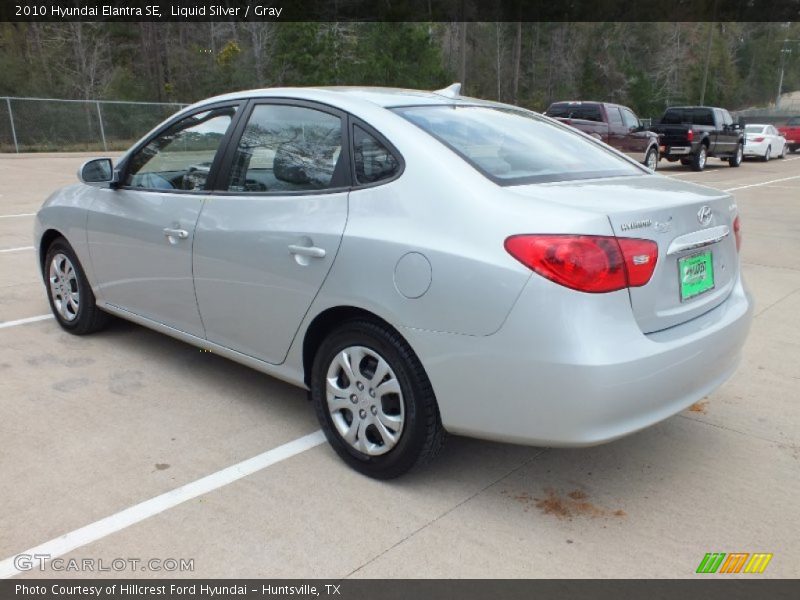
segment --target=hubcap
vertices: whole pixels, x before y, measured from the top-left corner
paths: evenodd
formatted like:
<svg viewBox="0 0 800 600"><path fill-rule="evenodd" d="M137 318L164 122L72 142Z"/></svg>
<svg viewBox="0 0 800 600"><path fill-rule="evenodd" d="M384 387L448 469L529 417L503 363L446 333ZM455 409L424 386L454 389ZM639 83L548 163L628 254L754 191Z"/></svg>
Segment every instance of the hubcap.
<svg viewBox="0 0 800 600"><path fill-rule="evenodd" d="M701 148L698 160L699 165L702 167L705 165L706 159L706 152L704 147L702 148Z"/></svg>
<svg viewBox="0 0 800 600"><path fill-rule="evenodd" d="M65 321L72 321L77 317L80 299L77 277L74 266L66 255L59 253L52 258L49 269L49 282L54 305L61 318Z"/></svg>
<svg viewBox="0 0 800 600"><path fill-rule="evenodd" d="M656 169L657 162L656 157L656 153L651 151L649 155L648 154L647 166L649 169L654 170Z"/></svg>
<svg viewBox="0 0 800 600"><path fill-rule="evenodd" d="M396 445L402 434L405 414L403 397L399 382L389 364L376 352L363 346L350 346L339 352L332 360L326 375L326 400L333 423L341 437L352 447L362 453L374 456L385 454Z"/></svg>

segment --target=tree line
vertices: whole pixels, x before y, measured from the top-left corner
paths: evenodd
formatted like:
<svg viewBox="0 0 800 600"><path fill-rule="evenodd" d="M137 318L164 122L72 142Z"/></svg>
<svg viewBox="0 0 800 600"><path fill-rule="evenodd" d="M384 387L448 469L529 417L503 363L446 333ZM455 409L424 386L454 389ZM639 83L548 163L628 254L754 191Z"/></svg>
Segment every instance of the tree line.
<svg viewBox="0 0 800 600"><path fill-rule="evenodd" d="M217 23L5 23L0 25L0 95L88 99L189 102L236 89L289 85L372 85L435 89L461 80L464 93L542 110L552 101L568 99L595 99L627 104L642 116L658 116L666 105L701 102L737 109L774 102L782 63L784 92L800 89L800 25L792 23L316 23L233 22Z"/></svg>

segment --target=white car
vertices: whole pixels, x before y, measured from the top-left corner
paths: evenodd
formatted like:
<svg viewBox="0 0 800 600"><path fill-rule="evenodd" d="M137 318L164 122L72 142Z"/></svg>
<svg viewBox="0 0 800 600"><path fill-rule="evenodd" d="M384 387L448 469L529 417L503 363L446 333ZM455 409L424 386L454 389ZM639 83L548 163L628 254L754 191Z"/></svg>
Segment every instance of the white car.
<svg viewBox="0 0 800 600"><path fill-rule="evenodd" d="M771 157L785 158L787 152L786 139L777 130L774 126L766 124L748 124L745 128L745 136L744 157L758 157L765 161L769 161Z"/></svg>

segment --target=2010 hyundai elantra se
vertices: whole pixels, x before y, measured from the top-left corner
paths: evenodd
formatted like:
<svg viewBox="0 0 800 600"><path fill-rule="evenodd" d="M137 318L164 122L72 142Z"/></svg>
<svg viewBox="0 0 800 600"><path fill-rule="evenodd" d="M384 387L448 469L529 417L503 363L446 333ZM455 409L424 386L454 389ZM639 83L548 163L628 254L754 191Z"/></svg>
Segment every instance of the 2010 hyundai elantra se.
<svg viewBox="0 0 800 600"><path fill-rule="evenodd" d="M98 330L112 313L309 389L320 422L335 452L360 472L380 478L394 477L437 454L445 432L524 444L578 446L605 442L647 427L691 405L723 383L734 371L751 320L752 304L740 275L738 209L730 194L657 175L607 146L553 120L515 107L463 97L451 88L435 92L369 88L261 89L221 96L188 107L149 133L113 165L110 159L95 159L81 166L78 183L52 194L37 215L35 235L50 304L59 324L74 335Z"/></svg>

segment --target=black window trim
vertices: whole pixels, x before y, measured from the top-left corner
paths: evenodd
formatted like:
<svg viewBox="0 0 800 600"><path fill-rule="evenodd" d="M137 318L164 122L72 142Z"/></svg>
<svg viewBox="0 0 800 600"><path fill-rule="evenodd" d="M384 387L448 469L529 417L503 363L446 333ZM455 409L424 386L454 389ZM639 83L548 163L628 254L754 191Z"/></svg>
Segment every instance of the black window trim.
<svg viewBox="0 0 800 600"><path fill-rule="evenodd" d="M222 160L230 141L231 136L241 120L242 108L246 103L245 99L215 102L198 107L188 112L183 112L175 115L163 123L154 133L138 143L128 151L124 159L117 166L120 176L120 182L127 180L130 159L147 145L157 138L170 128L181 121L201 113L223 108L236 108L230 124L218 147L211 165L205 186L202 190L169 190L145 188L130 186L122 183L115 189L152 193L161 193L197 195L207 195L212 191Z"/></svg>
<svg viewBox="0 0 800 600"><path fill-rule="evenodd" d="M406 164L403 156L391 142L383 135L373 127L357 117L351 117L349 128L349 139L350 165L352 185L352 190L358 190L376 187L390 183L400 178L404 173ZM379 142L393 155L398 162L399 167L397 171L393 176L373 182L365 183L359 183L356 175L355 166L355 129L356 125Z"/></svg>
<svg viewBox="0 0 800 600"><path fill-rule="evenodd" d="M597 171L584 171L573 173L569 176L553 179L546 175L539 175L509 179L499 178L486 171L465 154L442 138L426 130L409 119L405 119L409 123L429 135L463 160L480 174L500 187L507 187L543 183L559 183L563 182L633 176L635 174L612 171L603 171L604 175L596 175ZM639 169L642 175L651 174L644 165L625 155L620 155L607 147L602 141L582 133L571 127L562 123L555 119L523 108L485 103L466 103L416 104L394 106L389 109L400 114L406 109L437 107L459 108L473 107L497 109L531 115L535 118L540 119L546 124L555 126L570 134L583 137L588 141L594 143L609 154L622 159L630 165Z"/></svg>
<svg viewBox="0 0 800 600"><path fill-rule="evenodd" d="M352 189L352 177L350 169L343 169L336 186L317 190L240 191L229 190L224 187L229 178L230 170L243 132L256 106L263 105L281 105L301 107L327 113L340 118L342 130L342 148L340 152L340 160L347 164L351 162L349 135L351 116L345 111L333 106L319 102L288 97L251 97L247 101L227 143L213 186L205 193L221 196L276 197L318 195L346 192Z"/></svg>

